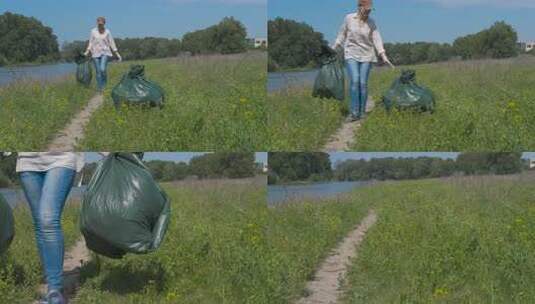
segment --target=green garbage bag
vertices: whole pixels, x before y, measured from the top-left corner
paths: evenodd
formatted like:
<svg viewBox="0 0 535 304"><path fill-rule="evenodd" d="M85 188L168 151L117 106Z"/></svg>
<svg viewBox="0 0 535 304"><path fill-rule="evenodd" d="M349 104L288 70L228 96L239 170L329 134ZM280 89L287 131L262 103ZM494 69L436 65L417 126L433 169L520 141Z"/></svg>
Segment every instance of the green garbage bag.
<svg viewBox="0 0 535 304"><path fill-rule="evenodd" d="M122 258L126 253L145 254L154 251L161 245L168 226L170 211L170 202L166 194L158 185L140 159L134 153L112 153L99 163L84 194L80 219L80 227L88 248L97 253L112 258Z"/></svg>
<svg viewBox="0 0 535 304"><path fill-rule="evenodd" d="M0 255L6 252L10 245L14 237L15 228L14 227L14 219L11 207L9 205L2 195L0 195Z"/></svg>
<svg viewBox="0 0 535 304"><path fill-rule="evenodd" d="M92 79L92 74L91 59L87 57L80 54L76 56L75 61L77 65L76 74L76 78L77 82L85 86L90 86Z"/></svg>
<svg viewBox="0 0 535 304"><path fill-rule="evenodd" d="M343 59L341 54L337 54L332 56L323 61L323 64L315 80L312 96L321 98L334 99L341 101L345 101L345 76Z"/></svg>
<svg viewBox="0 0 535 304"><path fill-rule="evenodd" d="M425 111L434 112L435 106L435 100L432 91L425 87L421 86L416 83L416 72L413 70L403 70L400 77L397 78L383 97L382 101L386 109L389 111L394 107L403 110L413 110L425 112Z"/></svg>
<svg viewBox="0 0 535 304"><path fill-rule="evenodd" d="M160 86L153 82L149 81L144 78L144 66L140 65L132 65L127 73L124 74L120 82L112 89L112 98L116 107L119 108L122 103L130 105L147 105L153 107L159 106L158 107L162 108L164 104L164 90Z"/></svg>

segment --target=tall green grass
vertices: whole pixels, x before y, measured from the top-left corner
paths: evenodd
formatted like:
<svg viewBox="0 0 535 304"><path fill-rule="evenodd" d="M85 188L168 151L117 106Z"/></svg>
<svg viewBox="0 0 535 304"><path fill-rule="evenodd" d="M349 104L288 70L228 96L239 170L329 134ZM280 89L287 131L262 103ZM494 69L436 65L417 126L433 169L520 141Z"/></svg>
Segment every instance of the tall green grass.
<svg viewBox="0 0 535 304"><path fill-rule="evenodd" d="M394 71L386 69L373 69L370 78L370 94L377 105L374 110L363 123L359 130L352 150L362 151L527 151L535 149L535 121L535 105L533 98L535 91L532 85L535 81L535 57L519 57L512 59L450 62L406 67L401 67ZM344 111L338 113L333 109L337 107L344 108L348 102L342 103L332 100L322 100L311 97L311 87L305 87L286 91L268 94L268 116L270 137L274 150L300 150L321 149L339 126ZM416 69L418 83L430 88L436 94L437 106L435 114L426 114L394 111L388 114L381 104L382 97L402 68Z"/></svg>
<svg viewBox="0 0 535 304"><path fill-rule="evenodd" d="M86 129L86 137L79 145L79 149L95 151L112 149L117 150L170 151L204 151L236 149L254 151L265 150L267 144L266 129L266 53L254 53L226 56L205 56L189 58L152 60L119 64L110 66L109 86L105 93L105 105L95 113ZM166 103L163 109L143 109L132 107L125 107L117 112L113 106L110 94L112 88L131 64L145 64L146 78L163 86L166 94Z"/></svg>
<svg viewBox="0 0 535 304"><path fill-rule="evenodd" d="M352 225L358 222L366 210L361 206L354 204L338 204L334 202L319 204L295 204L280 208L269 208L266 203L266 179L229 181L184 182L168 184L164 186L172 200L172 220L164 244L156 253L144 256L128 256L122 260L111 260L100 257L100 266L95 262L87 265L82 272L83 284L78 296L78 303L266 303L287 303L300 295L306 281L312 274L317 264Z"/></svg>
<svg viewBox="0 0 535 304"><path fill-rule="evenodd" d="M382 194L376 198L377 223L368 233L358 252L345 283L345 303L531 303L535 301L535 237L533 233L535 226L535 176L531 174L511 177L475 177L420 181L397 182L381 184L373 188ZM354 196L367 196L368 189L354 192Z"/></svg>
<svg viewBox="0 0 535 304"><path fill-rule="evenodd" d="M416 70L418 83L430 88L436 94L437 108L433 115L393 111L390 115L381 107L377 107L373 114L369 116L359 131L354 149L361 151L524 151L535 149L535 124L533 119L535 115L534 90L532 85L535 80L535 59L530 57L520 57L501 61L491 60L433 64L410 67ZM371 93L378 102L400 71L381 71L373 75L371 81Z"/></svg>
<svg viewBox="0 0 535 304"><path fill-rule="evenodd" d="M39 257L35 241L35 236L32 219L28 208L22 203L14 209L15 225L15 236L14 240L6 254L0 257L0 303L18 303L25 304L30 303L38 297L37 290L38 285L44 281ZM62 222L64 233L66 250L72 246L80 235L77 224L78 212L79 209L77 204L68 203L65 209Z"/></svg>
<svg viewBox="0 0 535 304"><path fill-rule="evenodd" d="M77 84L73 76L56 82L45 84L34 81L23 81L14 83L0 89L0 147L5 150L19 151L24 150L42 150L58 131L62 129L68 123L72 116L84 106L92 95L93 91Z"/></svg>
<svg viewBox="0 0 535 304"><path fill-rule="evenodd" d="M341 126L344 115L347 111L347 107L338 101L317 99L310 96L311 90L307 88L291 88L280 92L270 93L267 100L268 131L270 140L270 151L311 151L323 146L332 134Z"/></svg>

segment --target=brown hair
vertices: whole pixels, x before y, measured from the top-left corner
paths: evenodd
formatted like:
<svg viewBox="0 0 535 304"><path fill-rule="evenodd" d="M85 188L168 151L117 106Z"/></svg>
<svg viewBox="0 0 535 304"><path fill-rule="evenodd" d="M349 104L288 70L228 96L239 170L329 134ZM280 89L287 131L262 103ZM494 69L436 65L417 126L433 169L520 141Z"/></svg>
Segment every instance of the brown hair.
<svg viewBox="0 0 535 304"><path fill-rule="evenodd" d="M97 23L101 21L105 23L106 23L106 18L101 16L97 18Z"/></svg>

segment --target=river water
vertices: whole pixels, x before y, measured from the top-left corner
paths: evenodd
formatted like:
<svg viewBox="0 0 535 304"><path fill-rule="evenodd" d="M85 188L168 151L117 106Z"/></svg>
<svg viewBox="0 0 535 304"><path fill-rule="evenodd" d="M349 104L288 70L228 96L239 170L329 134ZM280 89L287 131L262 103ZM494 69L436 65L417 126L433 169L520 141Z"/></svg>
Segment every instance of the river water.
<svg viewBox="0 0 535 304"><path fill-rule="evenodd" d="M20 203L26 204L26 200L22 189L0 188L0 193L6 200L11 207L14 207ZM70 199L80 200L82 198L84 190L86 189L86 186L79 187L73 187L70 193L69 198Z"/></svg>
<svg viewBox="0 0 535 304"><path fill-rule="evenodd" d="M315 70L295 72L272 72L268 73L268 80L267 87L268 93L271 93L285 89L295 86L312 86L317 75L319 70L315 68Z"/></svg>
<svg viewBox="0 0 535 304"><path fill-rule="evenodd" d="M349 192L356 188L369 184L371 182L330 182L326 183L319 183L303 185L268 185L268 204L275 204L282 203L289 200L304 198L311 198L313 199L334 197L340 194Z"/></svg>
<svg viewBox="0 0 535 304"><path fill-rule="evenodd" d="M51 64L31 66L9 67L0 67L0 86L4 86L16 81L25 80L31 80L46 81L60 78L76 72L76 65L72 63L58 63L56 64Z"/></svg>

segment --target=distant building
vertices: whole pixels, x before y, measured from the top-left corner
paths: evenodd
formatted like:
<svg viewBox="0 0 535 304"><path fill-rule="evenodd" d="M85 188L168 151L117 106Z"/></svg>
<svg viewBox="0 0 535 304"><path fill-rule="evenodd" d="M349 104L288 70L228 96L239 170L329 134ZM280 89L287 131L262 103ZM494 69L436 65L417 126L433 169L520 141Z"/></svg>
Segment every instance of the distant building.
<svg viewBox="0 0 535 304"><path fill-rule="evenodd" d="M529 168L531 169L535 169L535 159L530 159L529 162Z"/></svg>
<svg viewBox="0 0 535 304"><path fill-rule="evenodd" d="M530 52L531 50L535 49L535 41L529 41L527 42L519 42L518 45L520 49L526 52Z"/></svg>
<svg viewBox="0 0 535 304"><path fill-rule="evenodd" d="M252 47L256 48L260 48L262 47L267 48L268 44L267 38L249 38L248 40L247 38L247 43Z"/></svg>

